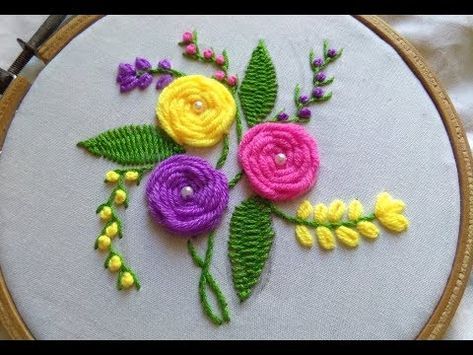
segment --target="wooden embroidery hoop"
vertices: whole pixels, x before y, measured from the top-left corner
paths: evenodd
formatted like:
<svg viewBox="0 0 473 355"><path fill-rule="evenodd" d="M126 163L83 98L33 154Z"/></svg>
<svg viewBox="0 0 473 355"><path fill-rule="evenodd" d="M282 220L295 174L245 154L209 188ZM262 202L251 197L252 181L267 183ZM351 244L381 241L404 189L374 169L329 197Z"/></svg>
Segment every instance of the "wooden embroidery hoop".
<svg viewBox="0 0 473 355"><path fill-rule="evenodd" d="M412 45L400 36L386 23L377 16L356 16L357 20L364 24L395 49L421 82L435 104L441 116L450 140L454 154L458 170L460 188L461 208L460 227L457 248L449 279L434 311L416 339L440 339L445 332L458 306L468 281L472 265L473 237L473 183L472 156L462 124L447 94L422 57ZM41 59L46 63L50 61L76 36L102 17L95 15L81 15L74 18L70 21L41 46L38 52ZM11 338L32 340L34 338L20 315L10 294L0 270L0 320ZM10 85L0 100L0 151L3 145L8 129L17 109L30 87L29 83L24 77L18 76Z"/></svg>

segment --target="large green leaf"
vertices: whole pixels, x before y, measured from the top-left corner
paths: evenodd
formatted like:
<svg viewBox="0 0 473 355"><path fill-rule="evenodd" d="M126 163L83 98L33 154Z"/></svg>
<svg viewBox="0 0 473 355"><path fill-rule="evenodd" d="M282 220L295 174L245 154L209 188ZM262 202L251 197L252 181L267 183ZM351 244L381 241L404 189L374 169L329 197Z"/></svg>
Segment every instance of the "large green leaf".
<svg viewBox="0 0 473 355"><path fill-rule="evenodd" d="M185 152L183 148L177 144L160 129L153 125L127 125L107 131L87 140L79 142L78 146L84 148L94 155L103 157L123 165L150 164L162 161L172 155Z"/></svg>
<svg viewBox="0 0 473 355"><path fill-rule="evenodd" d="M240 102L248 124L251 127L265 119L268 114L272 111L276 100L278 87L275 68L268 51L263 41L260 41L258 45L253 52L240 88L239 93Z"/></svg>
<svg viewBox="0 0 473 355"><path fill-rule="evenodd" d="M236 207L232 216L230 224L229 255L232 266L232 274L234 287L241 302L249 297L253 288L259 280L265 264L270 252L273 240L275 234L272 227L271 208L267 202L257 197L253 197L246 200Z"/></svg>

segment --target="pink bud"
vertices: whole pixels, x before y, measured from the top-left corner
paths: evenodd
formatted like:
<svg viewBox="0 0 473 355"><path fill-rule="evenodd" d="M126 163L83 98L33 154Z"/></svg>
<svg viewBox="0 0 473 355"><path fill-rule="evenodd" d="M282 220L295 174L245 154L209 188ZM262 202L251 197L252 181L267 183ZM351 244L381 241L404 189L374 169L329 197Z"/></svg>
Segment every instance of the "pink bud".
<svg viewBox="0 0 473 355"><path fill-rule="evenodd" d="M236 75L231 75L227 78L227 82L229 84L227 85L234 86L237 84L237 79Z"/></svg>
<svg viewBox="0 0 473 355"><path fill-rule="evenodd" d="M224 72L219 70L220 71L216 71L214 75L215 79L216 79L220 81L221 81L225 78L225 74Z"/></svg>
<svg viewBox="0 0 473 355"><path fill-rule="evenodd" d="M184 32L183 36L182 37L182 42L187 43L185 44L190 43L193 41L193 34L190 32Z"/></svg>
<svg viewBox="0 0 473 355"><path fill-rule="evenodd" d="M217 55L215 59L216 64L221 65L223 65L225 62L225 57L222 55Z"/></svg>
<svg viewBox="0 0 473 355"><path fill-rule="evenodd" d="M212 58L213 54L213 51L210 49L205 49L203 52L203 57L208 60Z"/></svg>
<svg viewBox="0 0 473 355"><path fill-rule="evenodd" d="M187 45L185 50L188 55L195 55L197 51L197 49L195 45L196 44L190 44L188 45Z"/></svg>

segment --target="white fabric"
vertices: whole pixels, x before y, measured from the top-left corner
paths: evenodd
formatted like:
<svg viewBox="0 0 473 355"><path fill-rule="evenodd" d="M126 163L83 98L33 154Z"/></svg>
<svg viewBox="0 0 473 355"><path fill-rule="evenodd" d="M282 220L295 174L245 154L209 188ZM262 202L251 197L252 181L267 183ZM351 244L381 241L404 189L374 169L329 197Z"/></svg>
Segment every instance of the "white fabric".
<svg viewBox="0 0 473 355"><path fill-rule="evenodd" d="M183 70L205 70L182 58L175 42L182 30L182 19L127 19L126 25L116 23L123 19L113 17L102 20L72 43L43 71L23 103L11 128L0 162L0 179L9 183L0 187L0 235L0 258L6 279L19 308L34 335L40 338L115 337L134 338L413 338L426 321L443 289L455 248L455 232L458 226L458 190L452 153L438 114L420 84L393 50L358 22L347 17L298 19L296 27L288 18L278 18L278 23L268 30L259 20L245 25L241 17L208 21L200 18L188 18L185 24L199 29L205 42L217 48L227 47L231 54L233 71L241 74L258 37L265 38L277 67L280 86L278 107L290 107L291 92L296 81L309 85L310 77L305 63L309 44L318 49L324 36L346 49L345 56L329 71L336 75L333 101L314 110L315 117L308 128L318 139L322 156L322 169L317 186L309 196L314 201L358 197L370 207L376 193L385 188L406 201L413 228L401 238L384 233L376 243L363 242L356 252L339 248L329 255L316 250L305 252L300 250L293 237L293 227L276 222L278 237L274 247L270 270L258 292L241 307L237 304L231 284L226 254L227 218L220 229L213 265L213 270L231 303L232 321L226 328L214 329L202 316L196 293L199 270L192 265L182 242L164 236L161 230L152 226L143 207L143 186L133 191L132 204L124 216L126 235L119 245L141 276L144 287L139 293L116 294L113 288L113 278L100 268L102 257L89 248L100 225L94 220L93 207L105 198L108 191L100 182L102 173L114 165L85 154L73 146L75 142L111 127L133 122L152 123L155 94L151 88L145 93L136 92L124 97L119 95L113 81L117 63L139 54L153 58L168 56ZM241 185L233 194L230 211L245 192ZM156 33L167 33L169 37L158 45L154 39ZM233 159L225 171L230 177L237 170ZM289 204L287 210L293 212L296 204ZM67 171L67 185L62 171Z"/></svg>

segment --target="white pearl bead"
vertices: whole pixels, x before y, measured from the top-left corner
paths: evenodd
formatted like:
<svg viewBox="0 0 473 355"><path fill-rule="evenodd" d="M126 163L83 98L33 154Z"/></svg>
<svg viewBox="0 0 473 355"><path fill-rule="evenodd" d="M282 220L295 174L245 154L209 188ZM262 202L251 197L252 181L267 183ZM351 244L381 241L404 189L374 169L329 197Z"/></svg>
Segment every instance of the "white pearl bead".
<svg viewBox="0 0 473 355"><path fill-rule="evenodd" d="M194 104L194 109L198 111L202 110L203 108L203 102L201 101L195 101Z"/></svg>
<svg viewBox="0 0 473 355"><path fill-rule="evenodd" d="M193 195L194 192L191 186L186 186L181 189L181 195L183 198L187 198Z"/></svg>
<svg viewBox="0 0 473 355"><path fill-rule="evenodd" d="M281 165L285 164L285 163L287 159L286 155L283 153L278 153L275 157L275 161L277 165Z"/></svg>

